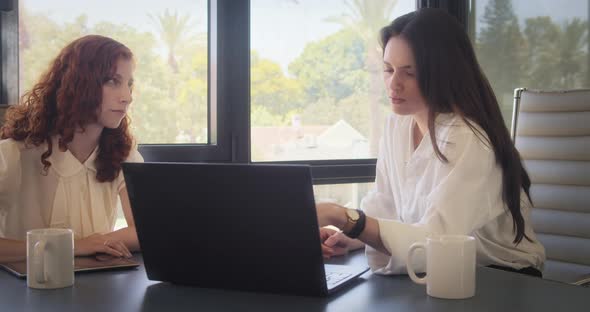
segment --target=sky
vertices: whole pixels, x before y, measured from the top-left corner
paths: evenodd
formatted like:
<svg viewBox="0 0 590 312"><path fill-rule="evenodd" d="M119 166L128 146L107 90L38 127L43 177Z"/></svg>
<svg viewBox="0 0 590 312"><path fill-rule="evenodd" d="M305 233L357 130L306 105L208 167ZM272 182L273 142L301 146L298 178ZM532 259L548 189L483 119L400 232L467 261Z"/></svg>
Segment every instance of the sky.
<svg viewBox="0 0 590 312"><path fill-rule="evenodd" d="M289 63L301 53L308 42L318 40L337 31L341 26L334 23L326 22L324 18L341 15L347 11L343 0L251 0L251 47L258 52L260 56L267 58L279 63L286 72ZM184 13L191 14L199 32L206 32L206 10L207 0L87 0L83 1L73 0L21 0L21 5L32 11L45 14L57 21L70 22L82 14L87 14L90 26L100 21L109 21L115 23L126 24L146 31L155 32L156 28L148 15L163 13L166 8ZM415 0L397 0L392 17L415 10Z"/></svg>
<svg viewBox="0 0 590 312"><path fill-rule="evenodd" d="M295 59L301 53L308 42L316 41L338 31L342 27L335 23L326 21L326 18L340 16L348 12L344 0L251 0L251 47L258 52L264 58L269 58L279 62L285 71L288 63ZM416 0L397 0L390 19L415 10Z"/></svg>
<svg viewBox="0 0 590 312"><path fill-rule="evenodd" d="M277 62L286 73L288 64L300 54L307 43L319 40L337 31L342 26L325 20L329 17L339 16L348 11L344 0L251 0L251 47L258 52L260 56ZM87 14L90 26L104 20L114 23L126 24L145 31L155 32L156 29L148 14L159 14L164 12L166 8L191 15L198 32L206 32L207 26L206 0L84 0L21 0L20 3L34 12L43 13L58 21L70 22L82 14ZM566 18L576 16L587 20L588 12L588 0L513 0L513 6L522 23L524 18L551 14L554 20L561 24ZM415 9L416 0L398 0L391 15L391 19ZM476 0L476 8L477 21L481 21L485 7L491 0Z"/></svg>
<svg viewBox="0 0 590 312"><path fill-rule="evenodd" d="M167 7L172 10L176 9L181 13L187 13L191 15L199 28L206 32L206 23L207 15L206 10L207 0L95 0L20 0L20 6L24 6L32 11L45 14L57 21L72 22L77 17L82 14L87 14L89 23L91 25L104 20L115 23L126 24L147 31L154 31L155 29L148 15L163 13Z"/></svg>

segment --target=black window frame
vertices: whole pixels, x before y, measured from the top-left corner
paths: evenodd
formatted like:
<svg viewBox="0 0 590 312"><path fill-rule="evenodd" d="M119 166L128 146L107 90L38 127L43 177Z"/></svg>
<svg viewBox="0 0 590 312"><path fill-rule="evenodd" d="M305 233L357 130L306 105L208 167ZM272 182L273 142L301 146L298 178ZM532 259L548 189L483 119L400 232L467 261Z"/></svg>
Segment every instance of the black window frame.
<svg viewBox="0 0 590 312"><path fill-rule="evenodd" d="M208 81L209 85L208 98L208 144L141 144L139 148L146 161L181 162L220 162L251 163L250 116L250 0L208 0L208 35L209 63ZM18 76L10 73L18 72L18 0L0 0L0 9L4 9L0 14L1 63L0 80L1 85L0 104L16 103L18 99ZM315 184L365 183L375 181L376 159L371 159L349 159L267 162L255 162L259 163L288 164L306 164L311 166ZM469 0L416 0L416 8L437 7L446 9L466 25Z"/></svg>
<svg viewBox="0 0 590 312"><path fill-rule="evenodd" d="M417 8L423 8L427 7L444 9L452 15L464 26L467 31L469 31L469 27L468 23L469 15L470 2L473 2L475 0L417 0Z"/></svg>
<svg viewBox="0 0 590 312"><path fill-rule="evenodd" d="M18 102L18 8L18 0L0 0L0 38L1 42L0 51L0 57L1 61L0 68L0 105L5 106Z"/></svg>

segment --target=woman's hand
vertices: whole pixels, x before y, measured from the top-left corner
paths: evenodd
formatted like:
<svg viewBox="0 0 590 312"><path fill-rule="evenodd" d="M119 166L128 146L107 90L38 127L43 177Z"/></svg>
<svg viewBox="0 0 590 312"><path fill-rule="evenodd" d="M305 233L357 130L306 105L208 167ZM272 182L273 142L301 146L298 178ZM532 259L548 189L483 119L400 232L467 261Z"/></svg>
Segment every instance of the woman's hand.
<svg viewBox="0 0 590 312"><path fill-rule="evenodd" d="M328 227L320 228L320 237L322 244L322 253L324 258L328 259L333 256L339 256L347 254L349 251L364 247L364 243L358 240L350 238L341 232Z"/></svg>
<svg viewBox="0 0 590 312"><path fill-rule="evenodd" d="M82 239L80 239L75 241L74 247L74 252L76 256L84 256L93 255L97 253L103 253L111 255L117 257L125 257L129 258L132 256L131 253L127 247L122 241L118 240L109 239L105 236L100 234L94 234Z"/></svg>

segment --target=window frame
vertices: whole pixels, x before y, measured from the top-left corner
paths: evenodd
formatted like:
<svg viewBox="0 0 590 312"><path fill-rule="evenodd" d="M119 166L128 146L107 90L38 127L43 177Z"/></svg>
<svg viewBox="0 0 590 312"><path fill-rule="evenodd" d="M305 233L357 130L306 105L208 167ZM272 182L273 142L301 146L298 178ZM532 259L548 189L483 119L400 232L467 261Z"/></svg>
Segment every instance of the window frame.
<svg viewBox="0 0 590 312"><path fill-rule="evenodd" d="M250 94L250 0L208 0L208 8L208 123L208 144L140 144L139 149L146 161L175 162L220 162L251 163ZM9 74L18 71L18 0L0 0L0 9L5 3L13 9L0 13L0 37L2 44L1 49L0 104L16 103L18 99L18 76ZM376 158L370 159L354 159L260 162L255 163L290 164L305 164L311 166L314 184L334 184L375 182ZM416 7L438 7L446 9L459 18L465 26L469 0L416 0Z"/></svg>
<svg viewBox="0 0 590 312"><path fill-rule="evenodd" d="M139 144L139 150L146 161L175 162L243 162L244 147L240 145L240 136L236 133L244 133L244 125L238 118L245 105L249 105L249 92L238 81L245 79L249 82L249 67L249 62L244 62L244 56L236 52L244 50L249 44L249 38L241 36L240 28L249 23L249 16L239 12L247 8L244 1L208 0L208 72L207 113L208 133L207 144ZM221 40L228 37L232 40Z"/></svg>
<svg viewBox="0 0 590 312"><path fill-rule="evenodd" d="M18 101L18 75L9 74L19 71L18 61L18 0L0 0L0 38L1 42L0 51L1 67L0 74L0 106L5 107Z"/></svg>
<svg viewBox="0 0 590 312"><path fill-rule="evenodd" d="M465 27L466 31L469 31L469 8L471 7L471 3L475 0L416 0L416 4L417 8L424 8L428 7L433 8L438 8L446 10L447 12L457 18L458 21Z"/></svg>

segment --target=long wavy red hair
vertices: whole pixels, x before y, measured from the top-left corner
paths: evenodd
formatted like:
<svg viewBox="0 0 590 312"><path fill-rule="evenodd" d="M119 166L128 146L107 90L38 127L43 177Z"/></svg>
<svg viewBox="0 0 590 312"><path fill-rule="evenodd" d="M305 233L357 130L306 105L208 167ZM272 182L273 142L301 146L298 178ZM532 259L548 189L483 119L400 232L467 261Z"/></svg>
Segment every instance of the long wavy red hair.
<svg viewBox="0 0 590 312"><path fill-rule="evenodd" d="M122 58L126 60L133 60L133 54L126 46L110 38L97 35L88 35L73 41L62 50L32 89L23 95L19 104L11 107L7 110L5 123L0 131L1 139L11 138L17 141L23 141L26 146L47 144L47 151L43 153L40 160L44 166L44 175L52 164L47 159L52 153L52 137L59 135L58 148L66 152L68 143L72 141L76 129L84 129L86 125L97 122L97 113L102 102L102 89L104 84L115 75L117 61ZM95 162L97 170L96 179L101 182L113 181L121 172L121 163L128 157L134 140L129 129L130 120L126 115L117 129L104 128L99 140L98 153Z"/></svg>

